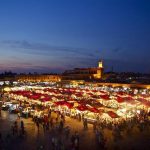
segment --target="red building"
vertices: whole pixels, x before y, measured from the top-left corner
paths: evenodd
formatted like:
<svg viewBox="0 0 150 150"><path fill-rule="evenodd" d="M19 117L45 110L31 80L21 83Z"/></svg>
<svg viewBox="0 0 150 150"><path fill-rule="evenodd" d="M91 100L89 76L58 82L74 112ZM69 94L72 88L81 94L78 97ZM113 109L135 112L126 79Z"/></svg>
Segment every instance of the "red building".
<svg viewBox="0 0 150 150"><path fill-rule="evenodd" d="M72 70L67 70L63 73L62 78L64 80L82 80L97 79L101 79L103 74L103 68L104 70L103 66L103 62L100 60L98 63L98 67L86 68L76 68Z"/></svg>

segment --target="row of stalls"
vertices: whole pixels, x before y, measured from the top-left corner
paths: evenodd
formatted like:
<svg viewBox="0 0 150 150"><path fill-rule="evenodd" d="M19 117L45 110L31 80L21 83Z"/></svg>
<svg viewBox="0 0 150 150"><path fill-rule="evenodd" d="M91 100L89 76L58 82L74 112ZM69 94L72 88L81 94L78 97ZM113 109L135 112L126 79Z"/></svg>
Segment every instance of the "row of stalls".
<svg viewBox="0 0 150 150"><path fill-rule="evenodd" d="M48 113L47 108L55 111L59 111L65 115L76 118L80 119L87 118L88 122L102 121L104 120L108 122L116 121L118 122L124 119L129 119L141 113L141 111L145 111L149 112L150 104L150 98L149 93L145 94L141 93L136 93L131 88L129 91L120 89L120 91L112 90L110 91L102 88L94 89L83 87L85 88L63 88L51 87L47 88L47 87L26 86L24 87L14 87L4 95L10 99L16 101L20 104L29 104L23 109L23 113L29 113L35 115L39 117L43 115ZM41 109L37 107L33 109L32 106L41 106Z"/></svg>

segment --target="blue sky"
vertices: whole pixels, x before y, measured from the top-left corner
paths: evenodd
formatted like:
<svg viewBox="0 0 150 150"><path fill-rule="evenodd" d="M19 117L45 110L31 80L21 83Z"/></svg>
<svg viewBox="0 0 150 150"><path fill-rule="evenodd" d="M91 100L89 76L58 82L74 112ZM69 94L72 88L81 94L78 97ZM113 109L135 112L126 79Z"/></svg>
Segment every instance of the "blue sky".
<svg viewBox="0 0 150 150"><path fill-rule="evenodd" d="M104 59L105 70L109 71L113 65L114 71L121 71L150 72L150 58L150 0L0 0L0 70L10 70L18 72L61 72L66 69L70 69L76 67L87 67L96 66L99 59Z"/></svg>

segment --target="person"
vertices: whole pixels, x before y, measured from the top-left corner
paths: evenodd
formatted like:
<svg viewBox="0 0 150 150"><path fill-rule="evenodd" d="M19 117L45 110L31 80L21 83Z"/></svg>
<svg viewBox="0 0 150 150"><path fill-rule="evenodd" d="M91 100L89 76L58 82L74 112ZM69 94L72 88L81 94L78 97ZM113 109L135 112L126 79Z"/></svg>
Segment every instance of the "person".
<svg viewBox="0 0 150 150"><path fill-rule="evenodd" d="M18 125L16 120L14 123L14 130L15 134L18 134Z"/></svg>
<svg viewBox="0 0 150 150"><path fill-rule="evenodd" d="M52 129L53 127L53 118L50 119L50 125Z"/></svg>
<svg viewBox="0 0 150 150"><path fill-rule="evenodd" d="M94 122L93 125L93 129L95 132L96 128L96 122Z"/></svg>
<svg viewBox="0 0 150 150"><path fill-rule="evenodd" d="M62 113L61 118L64 124L65 122L65 114L63 114Z"/></svg>
<svg viewBox="0 0 150 150"><path fill-rule="evenodd" d="M39 121L37 119L36 124L38 130L39 132Z"/></svg>
<svg viewBox="0 0 150 150"><path fill-rule="evenodd" d="M64 124L63 123L62 119L60 122L60 129L63 129Z"/></svg>
<svg viewBox="0 0 150 150"><path fill-rule="evenodd" d="M84 128L85 129L89 128L88 127L87 123L87 119L86 118L83 120Z"/></svg>
<svg viewBox="0 0 150 150"><path fill-rule="evenodd" d="M21 121L21 131L24 136L24 123L25 122Z"/></svg>
<svg viewBox="0 0 150 150"><path fill-rule="evenodd" d="M79 121L81 121L81 114L79 112L78 116L79 114Z"/></svg>
<svg viewBox="0 0 150 150"><path fill-rule="evenodd" d="M56 136L55 138L54 145L56 146L54 146L56 150L58 149L58 140Z"/></svg>
<svg viewBox="0 0 150 150"><path fill-rule="evenodd" d="M105 149L106 147L106 140L103 136L101 139L101 143L100 144L102 149Z"/></svg>
<svg viewBox="0 0 150 150"><path fill-rule="evenodd" d="M82 114L82 119L84 122L84 114Z"/></svg>
<svg viewBox="0 0 150 150"><path fill-rule="evenodd" d="M46 124L46 130L49 130L49 126L50 124L49 119Z"/></svg>
<svg viewBox="0 0 150 150"><path fill-rule="evenodd" d="M58 115L55 120L56 120L56 125L58 122Z"/></svg>
<svg viewBox="0 0 150 150"><path fill-rule="evenodd" d="M71 137L71 144L73 148L74 146L74 142L75 138L73 134Z"/></svg>
<svg viewBox="0 0 150 150"><path fill-rule="evenodd" d="M70 129L68 125L65 129L65 133L67 140L68 138L70 133Z"/></svg>
<svg viewBox="0 0 150 150"><path fill-rule="evenodd" d="M74 140L74 144L75 150L78 150L79 148L79 135L77 131L75 133Z"/></svg>
<svg viewBox="0 0 150 150"><path fill-rule="evenodd" d="M11 126L12 135L13 135L14 137L15 133L14 125Z"/></svg>
<svg viewBox="0 0 150 150"><path fill-rule="evenodd" d="M97 133L97 139L99 145L101 142L101 138L99 130Z"/></svg>
<svg viewBox="0 0 150 150"><path fill-rule="evenodd" d="M46 129L46 124L47 123L43 122L43 130L45 133Z"/></svg>
<svg viewBox="0 0 150 150"><path fill-rule="evenodd" d="M51 109L49 109L48 118L52 117L51 116Z"/></svg>
<svg viewBox="0 0 150 150"><path fill-rule="evenodd" d="M18 114L18 119L20 120L21 115L19 111Z"/></svg>
<svg viewBox="0 0 150 150"><path fill-rule="evenodd" d="M52 149L55 149L55 137L53 136L51 140L52 145Z"/></svg>

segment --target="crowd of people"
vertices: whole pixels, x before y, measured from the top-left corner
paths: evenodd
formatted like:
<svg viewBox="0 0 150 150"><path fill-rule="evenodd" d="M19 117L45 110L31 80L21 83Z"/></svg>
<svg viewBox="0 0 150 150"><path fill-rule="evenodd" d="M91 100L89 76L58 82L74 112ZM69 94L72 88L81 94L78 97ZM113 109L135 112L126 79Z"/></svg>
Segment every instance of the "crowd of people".
<svg viewBox="0 0 150 150"><path fill-rule="evenodd" d="M71 134L71 129L70 127L65 125L65 116L59 112L55 112L56 117L55 118L50 115L48 117L46 116L42 118L43 119L37 117L33 117L33 120L37 128L37 131L40 132L40 129L43 128L43 132L49 132L50 134L50 143L53 150L67 150L65 149L74 150L78 150L79 148L79 134L76 130L75 133ZM40 149L44 149L44 145L42 145L38 148ZM65 142L69 140L70 141L69 145ZM50 111L51 113L51 110Z"/></svg>
<svg viewBox="0 0 150 150"><path fill-rule="evenodd" d="M26 135L24 124L24 121L22 120L15 119L17 120L12 123L14 124L12 124L10 129L4 137L0 131L0 150L4 150L7 149L7 148L14 138L24 139Z"/></svg>
<svg viewBox="0 0 150 150"><path fill-rule="evenodd" d="M59 112L51 112L51 110L49 110L49 115L42 118L34 117L32 118L35 124L35 127L37 127L37 132L45 132L49 133L50 137L50 142L49 140L50 147L54 150L65 150L67 149L72 150L76 150L80 149L80 133L76 131L74 133L71 131L71 127L67 126L66 122L65 121L65 116ZM129 135L133 132L133 128L137 127L141 132L148 128L149 128L149 118L148 120L149 115L148 113L143 111L143 112L128 120L129 121L123 120L117 124L117 122L113 123L107 123L107 121L98 121L93 123L93 130L95 134L95 138L97 143L97 146L101 148L102 149L107 149L107 143L108 139L105 136L104 130L107 129L112 131L112 135L114 142L115 142L121 139L124 132L128 135ZM4 137L1 132L0 135L0 149L2 149L6 144L10 142L12 138L16 138L24 139L27 135L25 129L25 127L24 122L20 116L18 116L17 120L11 125L11 129L10 132ZM83 129L87 129L88 131L88 124L87 119L83 119ZM40 149L45 149L45 145L41 145L37 148ZM54 113L55 117L51 114ZM69 145L68 142L65 141L69 141Z"/></svg>

